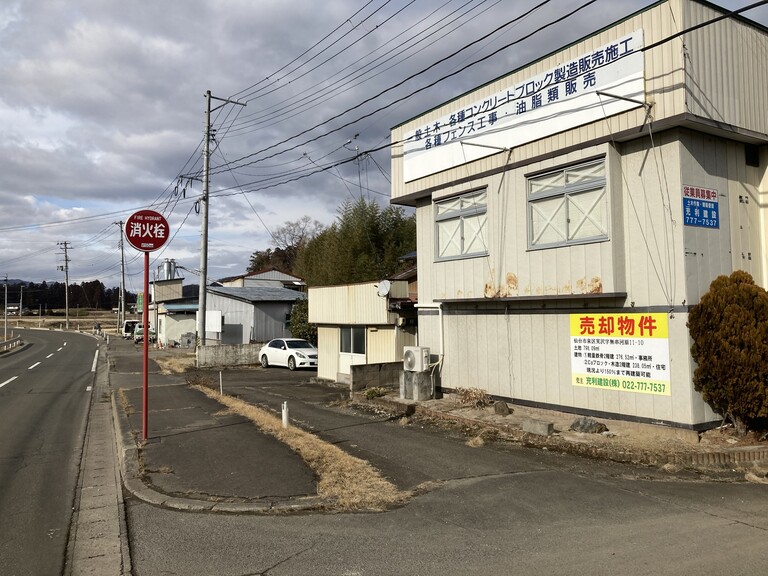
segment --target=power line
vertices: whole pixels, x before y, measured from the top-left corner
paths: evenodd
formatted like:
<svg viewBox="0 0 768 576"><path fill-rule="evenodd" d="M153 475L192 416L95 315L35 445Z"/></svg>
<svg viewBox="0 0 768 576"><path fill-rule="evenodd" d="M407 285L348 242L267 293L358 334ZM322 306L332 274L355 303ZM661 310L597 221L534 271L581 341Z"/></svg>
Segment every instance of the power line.
<svg viewBox="0 0 768 576"><path fill-rule="evenodd" d="M523 14L498 27L491 32L473 41L427 67L407 77L401 81L387 88L334 116L283 140L222 166L212 168L211 174L221 173L229 169L232 165L277 147L327 124L351 112L412 80L474 45L527 16L552 1L544 0ZM596 2L598 0L590 0L557 20L549 22L525 36L513 42L509 43L488 55L472 62L449 74L445 75L429 84L403 97L333 129L331 129L320 135L269 156L249 162L243 165L250 165L295 149L339 131L392 106L462 72L468 68L486 60L504 50L523 41Z"/></svg>

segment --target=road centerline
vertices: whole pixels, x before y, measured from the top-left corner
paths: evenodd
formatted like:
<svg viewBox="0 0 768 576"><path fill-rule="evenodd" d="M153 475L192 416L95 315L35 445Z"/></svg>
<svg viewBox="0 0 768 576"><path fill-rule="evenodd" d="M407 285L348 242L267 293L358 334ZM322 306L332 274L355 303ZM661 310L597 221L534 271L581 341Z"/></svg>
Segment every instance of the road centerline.
<svg viewBox="0 0 768 576"><path fill-rule="evenodd" d="M9 379L4 382L0 383L0 388L1 388L7 384L8 384L18 378L18 376L15 376Z"/></svg>

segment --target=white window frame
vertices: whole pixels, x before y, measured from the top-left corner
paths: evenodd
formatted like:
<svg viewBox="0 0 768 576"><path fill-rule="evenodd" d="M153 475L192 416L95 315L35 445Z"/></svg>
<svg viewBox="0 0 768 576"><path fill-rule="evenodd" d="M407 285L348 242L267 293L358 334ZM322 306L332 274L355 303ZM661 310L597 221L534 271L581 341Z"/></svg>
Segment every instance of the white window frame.
<svg viewBox="0 0 768 576"><path fill-rule="evenodd" d="M435 224L435 255L436 261L447 261L486 256L488 252L487 188L483 188L434 202ZM446 233L449 225L455 225L452 235L453 240L449 244L455 245L458 240L458 250L446 255L442 249L441 232ZM441 214L441 207L459 203L459 207ZM473 231L471 223L479 223Z"/></svg>
<svg viewBox="0 0 768 576"><path fill-rule="evenodd" d="M527 205L528 239L528 250L534 250L599 242L609 240L610 214L606 173L608 168L606 158L600 158L544 172L525 176L528 195ZM591 178L584 178L572 183L568 183L568 175L589 168L602 168L601 175ZM572 222L571 213L573 206L577 206L575 199L585 199L591 203L586 211L580 209L581 217L577 222ZM562 176L562 184L549 187L539 192L533 192L535 182L548 179L556 180ZM563 200L550 217L537 207L546 203L554 202L559 199ZM557 241L541 241L542 237L548 229L561 233L562 239ZM590 225L598 231L585 237L577 234L585 224ZM563 230L559 230L552 222L558 214L562 221ZM545 221L543 227L535 228L535 214ZM600 218L595 219L592 215L596 207ZM594 201L587 196L594 195Z"/></svg>

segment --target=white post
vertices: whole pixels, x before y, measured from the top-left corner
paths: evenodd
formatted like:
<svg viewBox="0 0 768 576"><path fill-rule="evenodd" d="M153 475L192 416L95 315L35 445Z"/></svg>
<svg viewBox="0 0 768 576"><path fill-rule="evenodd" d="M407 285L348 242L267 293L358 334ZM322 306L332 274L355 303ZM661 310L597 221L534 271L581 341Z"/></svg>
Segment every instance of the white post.
<svg viewBox="0 0 768 576"><path fill-rule="evenodd" d="M282 424L283 428L288 428L289 424L289 416L288 405L287 401L284 401L282 405Z"/></svg>
<svg viewBox="0 0 768 576"><path fill-rule="evenodd" d="M220 391L220 395L223 395L223 388L222 373L223 372L219 371L219 377Z"/></svg>

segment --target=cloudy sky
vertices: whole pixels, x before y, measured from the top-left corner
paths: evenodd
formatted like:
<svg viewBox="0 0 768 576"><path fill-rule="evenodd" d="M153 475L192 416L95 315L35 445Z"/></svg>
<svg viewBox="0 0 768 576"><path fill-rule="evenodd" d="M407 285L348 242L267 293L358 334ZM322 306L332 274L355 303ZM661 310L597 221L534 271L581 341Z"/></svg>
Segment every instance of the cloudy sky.
<svg viewBox="0 0 768 576"><path fill-rule="evenodd" d="M198 210L207 89L217 98L237 100L246 107L213 100L215 139L211 156L209 279L244 273L251 252L271 247L271 230L307 215L329 225L343 201L364 197L387 203L389 190L389 128L648 5L649 0L552 0L513 24L442 63L437 62L535 7L542 0L373 0L160 0L3 0L0 12L0 275L30 281L63 280L61 242L68 242L70 282L100 280L110 287L119 285L119 222L138 209L153 208L168 217L173 237L163 250L152 253L153 267L169 257L190 269L199 269L200 217ZM138 292L142 282L143 258L127 246L127 289ZM479 65L472 62L552 21L557 23ZM768 9L763 7L744 15L768 26ZM462 68L460 73L410 98L406 95ZM735 10L751 2L722 0L719 5ZM382 148L355 161L356 152ZM194 273L184 272L189 284L198 282ZM590 4L566 19L564 15L585 4Z"/></svg>

